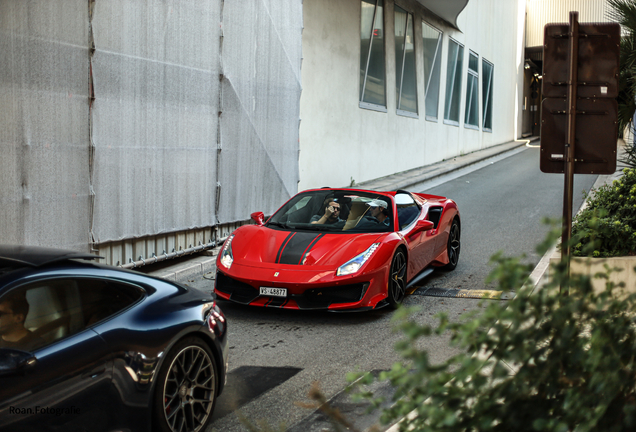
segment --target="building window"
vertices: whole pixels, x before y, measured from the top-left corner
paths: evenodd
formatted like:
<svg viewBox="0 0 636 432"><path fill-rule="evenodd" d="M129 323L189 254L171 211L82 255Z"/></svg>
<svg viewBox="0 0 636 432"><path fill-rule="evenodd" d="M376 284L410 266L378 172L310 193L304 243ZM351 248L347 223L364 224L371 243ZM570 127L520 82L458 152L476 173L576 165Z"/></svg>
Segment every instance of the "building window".
<svg viewBox="0 0 636 432"><path fill-rule="evenodd" d="M469 50L468 74L467 79L466 99L465 116L465 127L473 128L479 130L479 94L478 90L479 86L478 77L478 55Z"/></svg>
<svg viewBox="0 0 636 432"><path fill-rule="evenodd" d="M386 112L385 79L385 64L383 18L383 0L361 0L361 32L360 107Z"/></svg>
<svg viewBox="0 0 636 432"><path fill-rule="evenodd" d="M413 15L395 5L394 13L395 27L396 82L397 113L417 118L417 82L415 66L414 38L413 25Z"/></svg>
<svg viewBox="0 0 636 432"><path fill-rule="evenodd" d="M424 22L422 24L423 42L424 64L425 92L425 110L426 118L430 120L437 120L438 116L439 95L440 85L441 56L442 38L442 33Z"/></svg>
<svg viewBox="0 0 636 432"><path fill-rule="evenodd" d="M445 109L444 122L448 124L459 125L460 106L461 98L461 86L463 63L463 53L464 47L450 38L448 57L446 84Z"/></svg>
<svg viewBox="0 0 636 432"><path fill-rule="evenodd" d="M483 130L490 132L492 131L492 103L493 81L493 71L494 67L492 63L482 59L482 92Z"/></svg>

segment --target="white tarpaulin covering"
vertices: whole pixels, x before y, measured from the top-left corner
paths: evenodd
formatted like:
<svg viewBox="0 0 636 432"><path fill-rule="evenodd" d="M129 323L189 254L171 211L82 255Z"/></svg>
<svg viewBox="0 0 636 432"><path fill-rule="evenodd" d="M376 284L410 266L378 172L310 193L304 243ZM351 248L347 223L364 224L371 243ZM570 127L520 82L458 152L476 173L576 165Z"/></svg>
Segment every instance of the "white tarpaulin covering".
<svg viewBox="0 0 636 432"><path fill-rule="evenodd" d="M302 16L302 0L269 1L173 0L26 1L0 0L0 181L0 242L87 249L90 241L101 243L193 229L247 219L252 211L272 212L296 192L298 177L298 142Z"/></svg>
<svg viewBox="0 0 636 432"><path fill-rule="evenodd" d="M102 1L95 2L92 23L95 52L91 60L95 98L92 113L93 130L92 139L95 146L93 187L95 194L93 233L97 242L101 242L214 225L219 84L219 37L220 5L218 0L198 1Z"/></svg>
<svg viewBox="0 0 636 432"><path fill-rule="evenodd" d="M87 250L89 238L89 145L87 78L89 72L87 38L88 33L87 0L56 2L2 0L0 7L0 243L48 246L62 246L79 250Z"/></svg>
<svg viewBox="0 0 636 432"><path fill-rule="evenodd" d="M297 192L298 176L298 148L299 118L302 11L301 0L233 1L224 2L222 61L223 65L222 96L220 171L221 196L219 206L220 223L246 219L251 212L258 211L270 214Z"/></svg>

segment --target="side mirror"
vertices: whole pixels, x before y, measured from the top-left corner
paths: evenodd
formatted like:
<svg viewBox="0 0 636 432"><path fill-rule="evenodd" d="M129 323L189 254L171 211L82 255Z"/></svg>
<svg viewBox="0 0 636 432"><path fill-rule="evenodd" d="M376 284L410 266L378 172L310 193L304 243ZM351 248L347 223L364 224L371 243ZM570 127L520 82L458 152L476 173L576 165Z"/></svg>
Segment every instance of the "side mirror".
<svg viewBox="0 0 636 432"><path fill-rule="evenodd" d="M261 226L264 224L264 213L262 212L255 212L250 215L252 220L258 225Z"/></svg>
<svg viewBox="0 0 636 432"><path fill-rule="evenodd" d="M37 362L37 360L33 354L20 350L8 348L2 348L0 351L0 375L6 375L18 372L33 367Z"/></svg>
<svg viewBox="0 0 636 432"><path fill-rule="evenodd" d="M434 223L430 221L426 220L419 220L416 224L415 229L414 227L414 232L417 232L428 231L434 228Z"/></svg>

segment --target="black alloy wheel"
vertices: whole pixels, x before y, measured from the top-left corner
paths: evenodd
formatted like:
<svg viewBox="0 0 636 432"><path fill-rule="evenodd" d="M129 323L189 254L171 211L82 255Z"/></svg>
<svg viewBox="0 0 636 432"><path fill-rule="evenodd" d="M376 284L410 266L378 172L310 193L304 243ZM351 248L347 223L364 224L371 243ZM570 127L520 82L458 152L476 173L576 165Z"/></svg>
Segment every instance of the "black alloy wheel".
<svg viewBox="0 0 636 432"><path fill-rule="evenodd" d="M162 368L158 378L155 396L154 416L160 431L166 432L176 432L180 431L195 432L203 431L211 420L216 398L216 392L218 377L217 368L212 354L209 347L199 339L195 337L191 337L178 343L171 351Z"/></svg>
<svg viewBox="0 0 636 432"><path fill-rule="evenodd" d="M388 285L388 296L387 300L390 306L396 308L404 299L406 291L406 274L407 264L406 257L403 251L399 249L394 256L391 264Z"/></svg>
<svg viewBox="0 0 636 432"><path fill-rule="evenodd" d="M455 269L458 263L461 245L460 240L460 227L458 221L454 220L451 226L447 246L447 251L449 262L443 269L451 271Z"/></svg>

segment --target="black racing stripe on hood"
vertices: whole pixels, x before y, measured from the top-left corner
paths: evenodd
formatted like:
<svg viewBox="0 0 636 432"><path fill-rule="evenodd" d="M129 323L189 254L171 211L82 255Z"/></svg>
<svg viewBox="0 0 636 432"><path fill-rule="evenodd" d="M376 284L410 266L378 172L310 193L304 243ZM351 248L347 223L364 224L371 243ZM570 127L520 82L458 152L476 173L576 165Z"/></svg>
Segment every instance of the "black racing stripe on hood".
<svg viewBox="0 0 636 432"><path fill-rule="evenodd" d="M289 239L286 246L283 249L278 262L282 264L291 264L298 265L306 251L313 241L325 234L317 233L313 233L297 232L296 235Z"/></svg>
<svg viewBox="0 0 636 432"><path fill-rule="evenodd" d="M308 255L311 250L315 245L325 234L323 233L314 239L309 245L304 252L301 258L301 261L298 262L298 264L302 264L302 260Z"/></svg>
<svg viewBox="0 0 636 432"><path fill-rule="evenodd" d="M287 244L290 238L296 234L295 232L290 232L284 240L281 245L281 247L280 247L276 257L275 263L279 263L281 261L279 261L281 257L282 252Z"/></svg>

